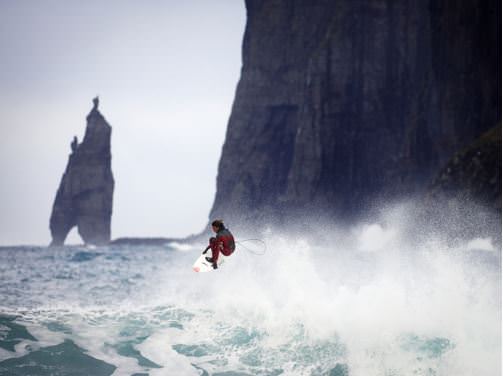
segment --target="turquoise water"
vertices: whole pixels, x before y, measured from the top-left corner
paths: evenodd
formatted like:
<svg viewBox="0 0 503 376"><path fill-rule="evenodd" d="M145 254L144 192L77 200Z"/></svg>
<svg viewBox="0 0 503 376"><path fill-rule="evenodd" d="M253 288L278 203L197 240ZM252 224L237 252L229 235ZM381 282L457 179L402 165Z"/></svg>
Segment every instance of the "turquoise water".
<svg viewBox="0 0 503 376"><path fill-rule="evenodd" d="M439 239L430 239L422 244L408 244L399 228L378 224L356 226L351 233L331 232L330 246L313 244L299 236L274 236L263 234L269 248L263 257L239 249L216 273L195 273L190 269L202 246L170 244L160 247L67 247L63 248L25 247L0 249L0 375L331 375L383 375L500 375L501 325L500 253L490 238L475 238L467 242L447 245Z"/></svg>

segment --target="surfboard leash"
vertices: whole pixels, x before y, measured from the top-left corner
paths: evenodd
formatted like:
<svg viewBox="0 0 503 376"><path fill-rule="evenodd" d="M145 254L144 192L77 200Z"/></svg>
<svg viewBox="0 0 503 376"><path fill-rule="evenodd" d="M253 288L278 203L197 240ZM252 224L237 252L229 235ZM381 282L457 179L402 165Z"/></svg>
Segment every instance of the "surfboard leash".
<svg viewBox="0 0 503 376"><path fill-rule="evenodd" d="M263 240L259 239L243 239L245 240L236 241L235 243L250 253L254 255L261 256L265 255L265 254L267 250L267 246L265 242ZM244 245L245 242L251 242L260 243L261 245L261 251L255 251L257 250L252 249L248 246Z"/></svg>

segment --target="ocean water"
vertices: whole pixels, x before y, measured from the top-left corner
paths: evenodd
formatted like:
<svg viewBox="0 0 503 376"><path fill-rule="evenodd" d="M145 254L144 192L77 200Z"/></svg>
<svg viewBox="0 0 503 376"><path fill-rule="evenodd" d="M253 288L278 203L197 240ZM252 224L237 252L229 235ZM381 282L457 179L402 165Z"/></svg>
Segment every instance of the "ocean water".
<svg viewBox="0 0 503 376"><path fill-rule="evenodd" d="M241 246L216 272L194 273L191 267L203 245L172 244L156 247L109 246L92 249L77 246L60 248L32 247L4 248L0 250L0 375L241 375L419 376L464 375L501 375L501 251L492 237L475 237L459 242L428 236L420 242L410 240L398 223L379 222L356 225L350 229L324 228L324 242L312 242L299 234L281 235L264 231L267 252L259 257Z"/></svg>

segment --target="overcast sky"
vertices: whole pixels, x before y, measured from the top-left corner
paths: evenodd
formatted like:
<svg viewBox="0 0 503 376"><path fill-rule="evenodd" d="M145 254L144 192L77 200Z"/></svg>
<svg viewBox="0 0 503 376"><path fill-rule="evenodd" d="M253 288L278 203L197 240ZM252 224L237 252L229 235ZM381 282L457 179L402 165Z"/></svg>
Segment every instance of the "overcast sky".
<svg viewBox="0 0 503 376"><path fill-rule="evenodd" d="M241 45L246 18L244 0L82 1L72 0L46 1L0 1L0 124L1 128L0 169L0 244L47 244L50 240L49 222L53 201L70 153L70 142L75 134L81 141L85 130L85 118L92 106L92 98L99 93L100 110L112 127L112 167L116 183L112 223L112 238L127 236L183 236L200 231L206 223L215 193L217 168L241 66ZM68 239L70 243L81 243L75 228Z"/></svg>

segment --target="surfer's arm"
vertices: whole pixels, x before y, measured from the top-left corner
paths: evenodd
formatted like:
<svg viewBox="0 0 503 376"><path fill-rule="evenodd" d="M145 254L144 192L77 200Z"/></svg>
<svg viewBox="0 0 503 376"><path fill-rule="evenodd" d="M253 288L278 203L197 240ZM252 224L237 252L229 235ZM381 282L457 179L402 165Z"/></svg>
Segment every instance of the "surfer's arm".
<svg viewBox="0 0 503 376"><path fill-rule="evenodd" d="M220 251L224 249L225 247L225 245L224 238L220 236L218 237L217 238L217 247L218 247Z"/></svg>

